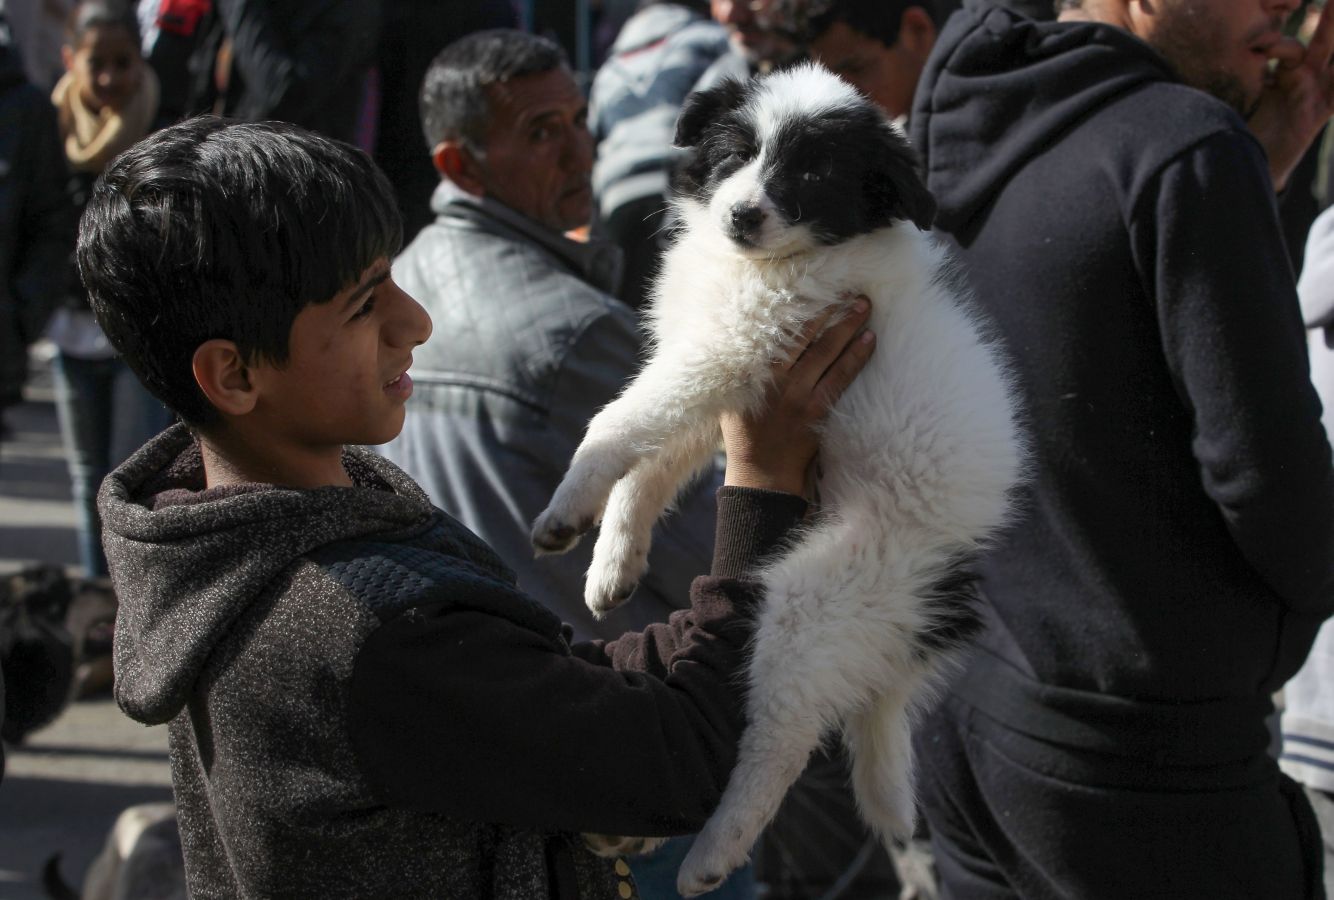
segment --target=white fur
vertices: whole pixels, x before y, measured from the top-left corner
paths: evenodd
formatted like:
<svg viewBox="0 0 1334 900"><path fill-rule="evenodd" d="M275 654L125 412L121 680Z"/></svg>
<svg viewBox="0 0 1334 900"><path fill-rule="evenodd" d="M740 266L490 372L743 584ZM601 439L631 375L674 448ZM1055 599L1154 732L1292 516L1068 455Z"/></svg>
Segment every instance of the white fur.
<svg viewBox="0 0 1334 900"><path fill-rule="evenodd" d="M774 361L783 356L804 324L825 307L847 305L850 292L870 296L877 351L822 426L820 511L787 552L760 573L765 590L749 663L748 725L722 803L695 843L678 876L682 894L699 894L740 864L827 730L840 728L853 762L853 787L864 819L884 838L909 836L914 821L909 713L924 698L945 660L926 651L917 638L929 625L923 599L958 555L975 550L1003 524L1023 457L1005 371L973 319L939 276L949 260L933 239L906 222L829 247L815 247L804 228L777 223L765 239L770 254L744 254L720 235L717 210L689 200L680 206L685 228L667 255L650 315L656 351L636 380L591 422L563 483L534 527L534 542L549 550L565 550L605 512L585 590L589 607L601 614L623 601L645 570L651 527L677 491L719 445L718 414L759 405ZM757 180L743 168L717 189L739 194ZM818 106L832 90L815 91Z"/></svg>

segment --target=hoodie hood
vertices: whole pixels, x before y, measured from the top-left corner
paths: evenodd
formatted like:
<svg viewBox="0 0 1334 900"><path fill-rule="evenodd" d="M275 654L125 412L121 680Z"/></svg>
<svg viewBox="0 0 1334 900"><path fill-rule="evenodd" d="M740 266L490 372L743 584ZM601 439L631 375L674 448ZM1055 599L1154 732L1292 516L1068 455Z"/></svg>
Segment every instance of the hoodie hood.
<svg viewBox="0 0 1334 900"><path fill-rule="evenodd" d="M119 606L114 644L115 698L126 715L150 725L169 721L182 709L202 668L235 622L268 593L274 579L304 555L325 544L375 534L409 533L429 526L434 508L414 482L389 462L366 450L348 449L343 462L358 488L292 489L261 485L205 490L202 461L194 437L179 424L152 440L107 478L98 497L106 549Z"/></svg>
<svg viewBox="0 0 1334 900"><path fill-rule="evenodd" d="M1019 168L1050 145L1077 121L1112 98L1147 82L1178 80L1167 62L1144 42L1115 26L1093 23L1038 22L990 4L989 0L965 0L964 8L951 17L942 32L919 83L910 122L911 136L924 165L927 183L940 205L936 225L946 232L956 232L989 203Z"/></svg>

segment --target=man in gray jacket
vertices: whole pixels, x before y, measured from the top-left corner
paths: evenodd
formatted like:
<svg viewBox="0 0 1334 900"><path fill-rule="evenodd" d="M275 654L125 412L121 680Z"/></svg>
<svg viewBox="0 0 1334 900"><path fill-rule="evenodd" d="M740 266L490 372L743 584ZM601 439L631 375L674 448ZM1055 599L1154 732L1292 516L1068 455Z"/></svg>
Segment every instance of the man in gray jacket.
<svg viewBox="0 0 1334 900"><path fill-rule="evenodd" d="M428 309L436 325L433 338L416 352L416 393L401 435L382 451L417 480L437 504L467 524L516 567L520 585L573 626L577 637L612 637L650 623L687 604L690 580L707 571L712 551L714 479L691 492L656 535L648 574L632 602L600 622L593 619L581 602L590 546L562 557L534 558L528 538L530 524L553 494L590 418L618 393L637 368L641 345L635 313L612 297L620 267L616 248L572 240L563 234L587 224L591 214L592 140L586 126L586 104L557 45L516 31L488 31L469 36L445 49L429 68L422 90L423 124L442 181L433 198L434 223L425 228L392 265L395 280Z"/></svg>

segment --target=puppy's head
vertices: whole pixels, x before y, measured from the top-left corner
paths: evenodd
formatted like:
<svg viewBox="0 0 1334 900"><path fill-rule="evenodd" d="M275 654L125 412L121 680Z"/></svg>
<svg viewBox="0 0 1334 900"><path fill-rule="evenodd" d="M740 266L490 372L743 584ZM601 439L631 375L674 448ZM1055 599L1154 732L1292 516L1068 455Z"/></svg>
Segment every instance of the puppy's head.
<svg viewBox="0 0 1334 900"><path fill-rule="evenodd" d="M905 220L924 230L930 227L936 204L917 173L915 156L901 131L885 119L876 106L827 70L809 63L750 83L729 81L689 97L678 119L675 144L690 151L674 180L673 189L694 222L701 215L746 257L781 257L832 244Z"/></svg>

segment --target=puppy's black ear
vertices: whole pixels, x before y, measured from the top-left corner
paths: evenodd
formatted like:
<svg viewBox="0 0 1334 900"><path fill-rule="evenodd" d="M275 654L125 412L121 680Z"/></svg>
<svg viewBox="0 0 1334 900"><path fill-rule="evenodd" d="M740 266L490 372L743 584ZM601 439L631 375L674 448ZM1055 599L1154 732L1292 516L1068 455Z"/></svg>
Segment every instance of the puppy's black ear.
<svg viewBox="0 0 1334 900"><path fill-rule="evenodd" d="M698 144L707 126L723 114L740 106L745 96L745 83L735 78L728 78L712 88L694 93L688 96L677 121L674 145L680 148L690 148Z"/></svg>
<svg viewBox="0 0 1334 900"><path fill-rule="evenodd" d="M919 174L919 160L909 143L897 129L887 125L880 130L870 178L869 193L876 217L888 220L907 220L923 231L930 230L938 205Z"/></svg>

